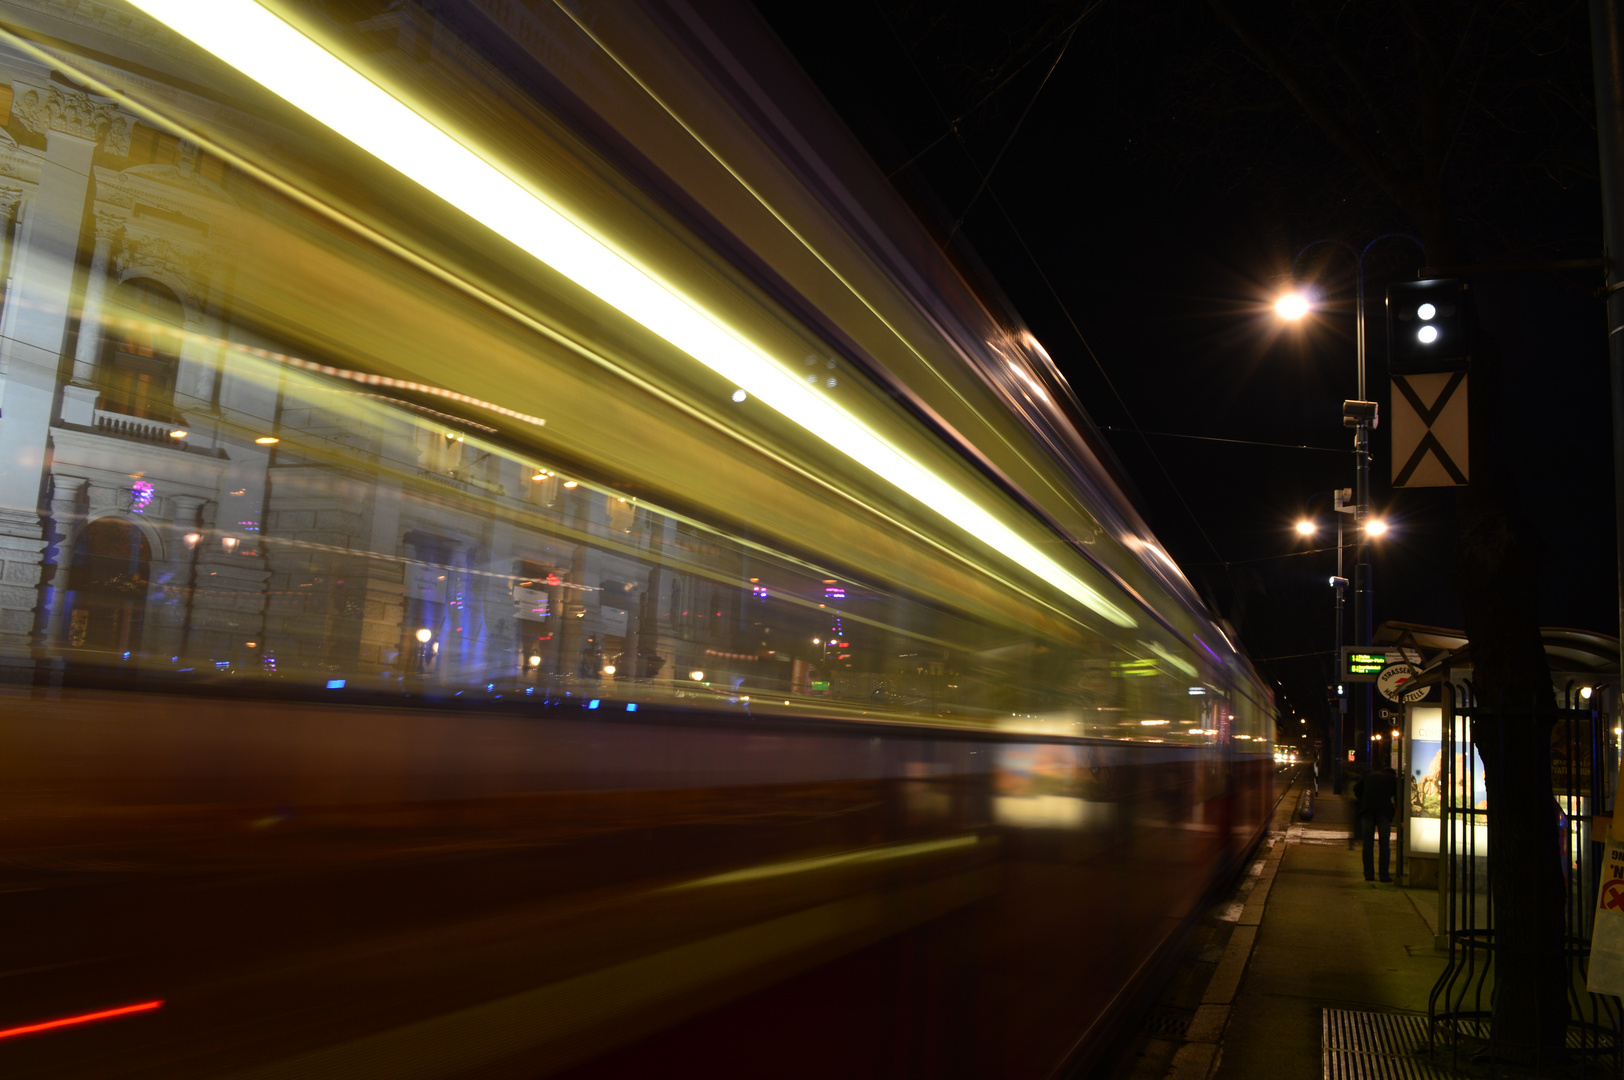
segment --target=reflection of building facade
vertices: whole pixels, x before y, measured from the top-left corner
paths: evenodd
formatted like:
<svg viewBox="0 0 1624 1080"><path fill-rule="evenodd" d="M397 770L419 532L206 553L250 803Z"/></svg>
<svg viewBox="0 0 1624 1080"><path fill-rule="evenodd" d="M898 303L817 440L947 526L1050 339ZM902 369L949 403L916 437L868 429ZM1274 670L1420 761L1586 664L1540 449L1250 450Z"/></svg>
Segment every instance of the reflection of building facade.
<svg viewBox="0 0 1624 1080"><path fill-rule="evenodd" d="M456 685L567 674L596 679L623 654L644 654L644 673L663 652L653 614L659 597L682 595L679 577L601 549L559 539L552 529L623 537L621 552L660 544L669 524L605 496L467 446L454 418L374 407L370 426L283 386L248 349L275 350L255 329L252 299L232 294L233 267L253 254L246 242L259 193L219 162L21 56L0 54L0 210L6 283L0 345L0 650L15 679L73 658L185 670L324 672L341 679L417 679ZM225 117L222 123L257 128L247 117Z"/></svg>
<svg viewBox="0 0 1624 1080"><path fill-rule="evenodd" d="M130 675L245 675L411 694L605 692L628 679L680 698L881 711L1215 748L1262 739L1271 708L1246 667L1212 648L1225 635L1152 557L1131 514L1108 558L1073 558L1052 581L1025 565L990 573L978 540L826 439L778 449L747 434L691 435L687 400L705 374L593 305L556 315L561 338L603 322L607 350L587 360L467 297L448 299L434 273L400 255L363 221L314 211L333 175L351 180L352 160L271 107L287 128L197 95L197 58L155 23L102 5L19 0L58 63L0 50L0 269L0 664L13 681ZM465 63L450 39L414 37L406 7L360 26L378 56ZM405 252L451 274L460 258L438 237L444 206L422 210L414 187L390 211L412 239ZM839 393L876 406L874 437L925 446L884 385L842 376ZM1042 484L1074 482L1072 467L1038 467L1056 441L1022 442L990 421L985 434ZM706 280L730 255L692 252L682 238L661 273ZM728 270L711 302L739 303L745 322L774 310ZM637 400L618 348L646 363L664 400ZM951 364L967 355L924 322L908 332ZM523 381L514 403L560 423L461 394L503 395L507 378ZM976 486L986 478L949 449L938 466ZM627 237L662 219L656 198L627 218ZM1033 525L995 492L991 517ZM1149 595L1164 606L1153 621L1124 613ZM499 265L483 246L506 240L496 228L465 257ZM129 94L114 100L72 82L62 72ZM169 117L205 145L183 142L150 115ZM696 516L679 518L633 496L640 491ZM991 380L983 388L988 418L1006 397ZM1077 527L1102 535L1089 512L1075 506ZM533 426L496 428L492 409ZM817 337L785 323L785 342ZM589 476L567 480L558 457ZM824 279L808 266L809 299Z"/></svg>
<svg viewBox="0 0 1624 1080"><path fill-rule="evenodd" d="M182 673L273 674L388 688L530 686L634 678L829 695L831 683L871 703L915 706L940 696L949 668L918 674L904 642L887 680L877 631L841 631L839 612L776 606L781 576L747 592L744 556L709 533L477 442L480 425L412 403L336 390L280 368L274 318L257 319L256 298L233 290L237 268L275 234L273 199L221 161L60 78L24 56L0 54L0 208L5 225L0 402L0 651L13 679L57 678L64 665ZM261 122L216 108L218 123L274 139Z"/></svg>

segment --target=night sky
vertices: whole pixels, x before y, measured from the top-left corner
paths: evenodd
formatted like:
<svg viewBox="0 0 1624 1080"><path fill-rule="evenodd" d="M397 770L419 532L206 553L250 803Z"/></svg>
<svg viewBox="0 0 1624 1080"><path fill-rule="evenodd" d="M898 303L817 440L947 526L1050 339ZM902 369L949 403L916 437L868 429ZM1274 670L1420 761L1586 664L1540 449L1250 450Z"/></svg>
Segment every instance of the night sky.
<svg viewBox="0 0 1624 1080"><path fill-rule="evenodd" d="M758 7L900 190L941 236L957 229L1049 351L1130 475L1142 514L1196 585L1235 626L1261 671L1279 682L1288 709L1319 720L1332 670L1334 553L1291 554L1335 541L1301 542L1291 528L1305 508L1334 529L1325 492L1353 484L1352 432L1340 425L1341 400L1355 396L1352 259L1327 245L1301 263L1329 307L1291 330L1273 318L1267 305L1289 284L1293 258L1307 242L1333 236L1355 244L1416 228L1323 135L1203 2L1088 3L843 0L813 4L760 0ZM1588 35L1583 3L1443 5L1428 29L1458 64L1460 93L1474 95L1451 132L1450 196L1466 263L1596 258L1602 251ZM1523 508L1543 533L1542 624L1618 633L1605 320L1598 271L1473 277L1483 327L1505 354L1499 438L1516 471ZM1373 504L1394 526L1375 554L1376 618L1460 628L1452 580L1456 495L1447 489L1391 490L1387 424L1373 433ZM1401 5L1354 5L1326 29L1305 21L1300 6L1287 2L1250 10L1352 116L1362 101L1322 47L1328 29L1400 128L1413 119L1415 60L1402 28L1382 24ZM1369 396L1389 408L1383 299L1388 282L1411 279L1426 260L1411 242L1382 241L1366 260ZM1144 431L1326 448L1293 450L1137 434Z"/></svg>

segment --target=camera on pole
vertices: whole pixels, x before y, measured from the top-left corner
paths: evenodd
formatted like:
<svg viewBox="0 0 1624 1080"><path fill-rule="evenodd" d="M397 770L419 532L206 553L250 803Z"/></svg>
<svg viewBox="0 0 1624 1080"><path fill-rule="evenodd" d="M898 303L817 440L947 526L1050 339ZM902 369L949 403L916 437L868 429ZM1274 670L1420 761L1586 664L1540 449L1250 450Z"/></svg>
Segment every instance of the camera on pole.
<svg viewBox="0 0 1624 1080"><path fill-rule="evenodd" d="M1344 426L1352 428L1365 424L1373 429L1379 427L1379 402L1356 400L1344 400L1342 417Z"/></svg>
<svg viewBox="0 0 1624 1080"><path fill-rule="evenodd" d="M1389 368L1392 375L1403 375L1464 370L1469 367L1471 355L1471 292L1466 282L1454 277L1393 284L1387 291L1387 318L1389 342Z"/></svg>

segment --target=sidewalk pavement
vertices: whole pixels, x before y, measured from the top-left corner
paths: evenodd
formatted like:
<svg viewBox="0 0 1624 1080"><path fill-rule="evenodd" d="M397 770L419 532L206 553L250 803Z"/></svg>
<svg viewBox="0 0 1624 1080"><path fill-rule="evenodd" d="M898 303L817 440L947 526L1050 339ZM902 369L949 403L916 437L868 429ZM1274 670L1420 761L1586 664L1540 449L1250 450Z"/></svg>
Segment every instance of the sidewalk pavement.
<svg viewBox="0 0 1624 1080"><path fill-rule="evenodd" d="M1447 955L1434 949L1437 891L1363 880L1361 851L1349 845L1352 803L1323 784L1311 823L1297 819L1302 790L1313 783L1312 774L1301 768L1288 777L1266 839L1236 887L1194 927L1181 962L1138 1035L1093 1075L1114 1080L1275 1080L1361 1076L1441 1080L1451 1073L1415 1058L1409 1049L1425 1042L1425 1016L1431 987L1446 967Z"/></svg>
<svg viewBox="0 0 1624 1080"><path fill-rule="evenodd" d="M1312 823L1292 822L1270 852L1270 861L1277 861L1253 944L1219 1039L1215 1080L1262 1080L1321 1076L1325 1008L1370 1013L1425 1015L1430 989L1444 969L1447 957L1434 950L1436 892L1364 881L1360 850L1347 845L1352 816L1348 802L1331 794L1327 784ZM1237 925L1228 952L1237 951L1244 925Z"/></svg>

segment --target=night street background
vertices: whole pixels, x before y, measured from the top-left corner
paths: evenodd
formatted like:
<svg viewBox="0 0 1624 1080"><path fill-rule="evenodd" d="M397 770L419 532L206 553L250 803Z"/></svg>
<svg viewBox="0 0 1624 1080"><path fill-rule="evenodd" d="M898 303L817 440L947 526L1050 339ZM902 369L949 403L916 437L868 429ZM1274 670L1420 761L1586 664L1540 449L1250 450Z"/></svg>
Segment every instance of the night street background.
<svg viewBox="0 0 1624 1080"><path fill-rule="evenodd" d="M1293 258L1308 242L1332 236L1360 247L1382 233L1419 231L1324 136L1206 3L919 3L906 0L842 0L814 5L761 0L760 9L868 149L929 224L982 261L1056 362L1131 477L1141 512L1195 584L1236 628L1262 671L1281 684L1288 710L1321 720L1332 669L1334 551L1334 519L1324 492L1353 484L1352 432L1340 425L1341 400L1355 396L1353 259L1331 244L1305 255L1300 272L1331 303L1296 327L1278 322L1268 306L1290 283ZM1599 258L1601 243L1588 27L1583 3L1427 5L1428 28L1453 65L1462 120L1450 129L1450 193L1463 261L1474 263ZM1528 514L1542 533L1541 624L1617 633L1610 425L1604 314L1599 270L1473 277L1482 324L1505 354L1499 430ZM1398 126L1413 125L1415 53L1391 4L1352 8L1278 2L1246 11L1354 117L1374 98ZM1463 622L1452 584L1456 495L1448 489L1391 490L1387 423L1373 433L1372 502L1393 529L1374 549L1375 617L1458 629ZM1366 260L1369 394L1388 414L1384 290L1428 262L1412 242L1387 239ZM1149 432L1318 447L1296 450L1170 437ZM1306 544L1291 528L1306 508L1324 527ZM1367 77L1362 99L1348 71Z"/></svg>

